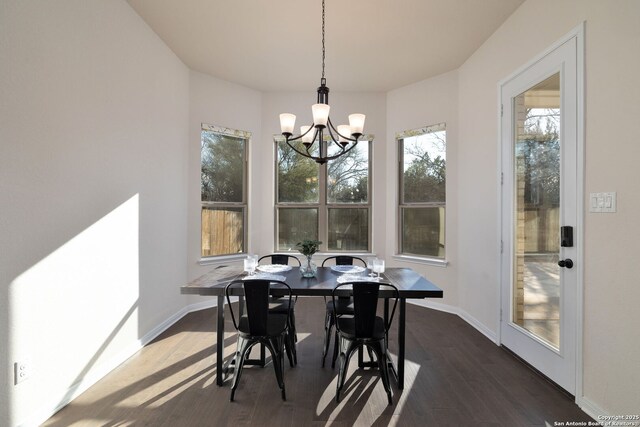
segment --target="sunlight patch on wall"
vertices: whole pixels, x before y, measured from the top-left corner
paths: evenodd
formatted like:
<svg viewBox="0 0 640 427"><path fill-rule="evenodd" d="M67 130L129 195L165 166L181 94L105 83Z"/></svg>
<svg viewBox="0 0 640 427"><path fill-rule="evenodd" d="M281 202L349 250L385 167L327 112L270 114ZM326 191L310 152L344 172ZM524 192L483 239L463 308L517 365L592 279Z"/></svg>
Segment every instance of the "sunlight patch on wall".
<svg viewBox="0 0 640 427"><path fill-rule="evenodd" d="M94 370L100 370L100 363L109 363L138 337L139 255L139 195L136 194L71 239L16 278L9 287L9 332L11 361L31 360L31 378L14 386L12 404L17 421L33 414L22 414L21 408L29 407L27 400L51 402L62 399L71 387L80 382Z"/></svg>

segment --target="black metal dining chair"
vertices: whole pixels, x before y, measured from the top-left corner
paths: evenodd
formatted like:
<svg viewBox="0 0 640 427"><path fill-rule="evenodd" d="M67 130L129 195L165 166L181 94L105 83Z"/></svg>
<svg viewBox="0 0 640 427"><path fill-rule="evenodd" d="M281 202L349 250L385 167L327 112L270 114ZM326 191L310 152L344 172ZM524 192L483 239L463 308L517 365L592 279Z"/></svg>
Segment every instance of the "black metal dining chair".
<svg viewBox="0 0 640 427"><path fill-rule="evenodd" d="M301 266L301 263L298 257L292 255L280 254L269 254L271 255L266 255L259 258L258 263L264 259L268 259L271 264L288 265L290 260L295 260L294 265Z"/></svg>
<svg viewBox="0 0 640 427"><path fill-rule="evenodd" d="M328 354L331 338L331 334L334 323L335 325L336 312L340 314L353 314L353 302L351 297L339 297L336 304L329 298L328 302L325 298L326 310L324 327L325 331L322 359L322 366L324 367L327 353ZM353 265L354 261L360 261L366 268L366 262L361 258L354 256L339 255L339 256L326 257L321 266L324 267L327 261L335 259L335 265ZM337 335L336 333L335 341L337 342ZM332 367L335 367L335 363L332 363Z"/></svg>
<svg viewBox="0 0 640 427"><path fill-rule="evenodd" d="M352 287L353 303L353 315L336 314L336 330L339 338L338 344L334 350L334 360L339 357L339 369L336 393L336 402L340 402L340 394L344 386L350 360L355 351L362 347L366 347L374 353L378 366L384 387L388 397L388 404L392 405L392 397L389 378L388 366L387 341L388 333L396 308L399 297L399 291L393 284L374 282L352 282L337 285L332 292L332 299L335 303L341 290L346 291L348 287ZM387 294L383 296L393 301L393 307L387 320L377 315L377 308L381 290Z"/></svg>
<svg viewBox="0 0 640 427"><path fill-rule="evenodd" d="M292 367L297 364L297 352L296 348L297 336L295 321L295 300L288 300L277 297L270 297L270 307L269 309L271 313L290 313L288 335L285 345L289 362ZM301 264L300 260L295 256L283 254L270 254L259 258L258 263L263 260L267 260L272 264L285 265L289 265L289 261L300 266ZM261 359L264 359L264 350L261 348Z"/></svg>
<svg viewBox="0 0 640 427"><path fill-rule="evenodd" d="M269 296L275 289L291 302L292 294L291 288L285 282L258 279L234 280L225 287L225 294L230 310L232 321L238 333L238 338L236 351L232 359L225 368L225 372L229 372L229 365L234 364L234 375L230 400L233 401L247 356L254 345L260 344L269 349L278 384L281 390L282 399L286 400L284 377L284 346L289 324L289 313L272 313L269 309ZM230 297L232 294L237 295L244 295L247 313L236 319Z"/></svg>

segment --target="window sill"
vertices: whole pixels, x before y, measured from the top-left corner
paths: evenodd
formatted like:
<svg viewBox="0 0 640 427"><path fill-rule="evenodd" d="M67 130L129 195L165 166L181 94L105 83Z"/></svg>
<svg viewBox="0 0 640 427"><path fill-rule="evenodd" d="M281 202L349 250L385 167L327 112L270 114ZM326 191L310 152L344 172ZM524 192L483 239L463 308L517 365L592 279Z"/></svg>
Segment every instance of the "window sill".
<svg viewBox="0 0 640 427"><path fill-rule="evenodd" d="M237 261L241 261L247 257L246 253L238 254L218 256L205 258L201 258L198 262L199 265L204 266L220 264Z"/></svg>
<svg viewBox="0 0 640 427"><path fill-rule="evenodd" d="M397 254L392 257L398 261L414 263L418 264L434 266L441 267L448 267L448 261L444 259L432 258L403 255Z"/></svg>

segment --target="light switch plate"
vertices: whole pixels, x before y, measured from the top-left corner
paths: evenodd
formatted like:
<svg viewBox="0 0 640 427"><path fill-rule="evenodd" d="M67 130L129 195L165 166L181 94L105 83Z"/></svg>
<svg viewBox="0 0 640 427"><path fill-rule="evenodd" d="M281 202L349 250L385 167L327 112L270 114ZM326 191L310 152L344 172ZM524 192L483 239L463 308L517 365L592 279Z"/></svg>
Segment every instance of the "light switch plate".
<svg viewBox="0 0 640 427"><path fill-rule="evenodd" d="M600 192L598 193L590 193L589 204L589 212L600 213L615 213L617 206L617 201L616 192Z"/></svg>

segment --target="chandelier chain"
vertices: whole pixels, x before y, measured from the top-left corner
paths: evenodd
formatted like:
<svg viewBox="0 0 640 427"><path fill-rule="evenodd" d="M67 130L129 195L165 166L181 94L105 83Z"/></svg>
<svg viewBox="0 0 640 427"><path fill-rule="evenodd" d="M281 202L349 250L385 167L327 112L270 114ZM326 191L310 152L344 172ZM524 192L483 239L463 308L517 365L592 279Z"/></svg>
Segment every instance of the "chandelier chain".
<svg viewBox="0 0 640 427"><path fill-rule="evenodd" d="M322 3L322 79L324 82L325 76L325 0L323 0Z"/></svg>

